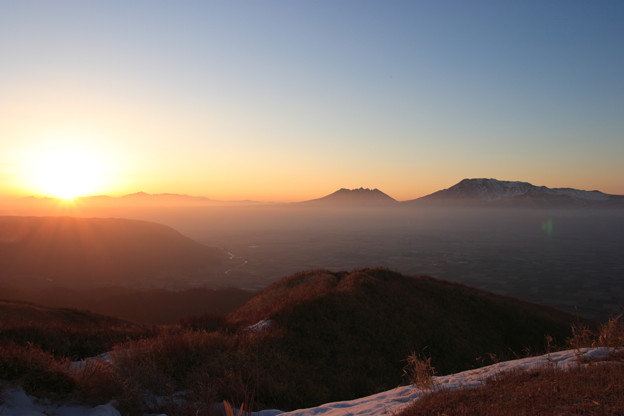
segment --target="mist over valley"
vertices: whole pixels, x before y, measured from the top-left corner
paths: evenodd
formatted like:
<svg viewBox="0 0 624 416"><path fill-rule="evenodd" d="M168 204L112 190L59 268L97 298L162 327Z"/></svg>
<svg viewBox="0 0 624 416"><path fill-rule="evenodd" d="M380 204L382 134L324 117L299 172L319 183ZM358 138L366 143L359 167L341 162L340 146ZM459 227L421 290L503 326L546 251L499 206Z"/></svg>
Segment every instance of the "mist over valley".
<svg viewBox="0 0 624 416"><path fill-rule="evenodd" d="M621 249L624 245L624 211L619 204L620 197L593 192L566 189L563 200L558 191L525 183L475 179L465 180L450 188L414 201L399 202L377 189L343 189L313 201L285 204L269 204L242 202L232 205L225 203L214 204L210 199L175 195L155 196L140 194L118 199L116 203L79 203L73 212L88 217L123 217L150 221L167 225L193 240L211 248L215 261L203 274L188 273L178 278L178 282L153 279L147 284L126 277L122 284L129 287L175 288L179 290L190 287L243 289L248 292L256 292L285 276L304 270L326 269L336 271L370 267L385 267L406 274L421 274L458 282L497 293L551 306L587 318L603 320L620 311L624 300L624 264L621 259ZM163 260L163 255L146 252L142 261ZM161 267L160 276L176 275ZM120 285L111 277L105 284ZM453 192L461 197L448 198L448 194Z"/></svg>

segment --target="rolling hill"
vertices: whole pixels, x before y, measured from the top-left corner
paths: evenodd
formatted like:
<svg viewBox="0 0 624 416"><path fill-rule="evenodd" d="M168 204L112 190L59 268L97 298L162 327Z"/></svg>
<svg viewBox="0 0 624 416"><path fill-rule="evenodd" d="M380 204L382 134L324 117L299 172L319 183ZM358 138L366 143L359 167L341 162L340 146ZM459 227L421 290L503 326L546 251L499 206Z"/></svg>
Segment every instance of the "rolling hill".
<svg viewBox="0 0 624 416"><path fill-rule="evenodd" d="M174 287L191 284L207 286L223 283L222 268L226 258L221 250L202 245L163 225L143 221L108 218L43 217L0 217L0 286L32 287L32 285L48 285L84 287L102 286L159 287Z"/></svg>
<svg viewBox="0 0 624 416"><path fill-rule="evenodd" d="M65 325L77 327L108 326L135 326L132 323L107 316L83 310L63 308L54 308L27 302L4 300L0 299L0 320L3 325L16 325L35 322L42 325Z"/></svg>
<svg viewBox="0 0 624 416"><path fill-rule="evenodd" d="M254 292L233 288L191 288L179 290L151 289L140 289L124 287L101 287L80 289L63 287L48 287L24 289L9 288L0 286L0 292L5 299L25 301L48 307L71 308L85 310L142 324L156 325L165 324L176 324L182 319L191 316L208 314L218 316L223 316L239 307L253 296Z"/></svg>
<svg viewBox="0 0 624 416"><path fill-rule="evenodd" d="M263 378L280 380L280 385L258 386L258 399L268 405L290 408L347 399L374 393L400 384L405 359L412 351L429 356L438 373L445 374L480 366L477 356L486 361L491 354L499 358L511 357L527 348L535 352L543 349L546 333L561 341L570 334L570 327L573 317L555 310L424 276L410 277L383 269L364 269L351 272L316 271L300 273L277 282L259 294L229 316L230 323L262 333L261 339L251 350L253 366ZM290 388L297 385L296 392Z"/></svg>

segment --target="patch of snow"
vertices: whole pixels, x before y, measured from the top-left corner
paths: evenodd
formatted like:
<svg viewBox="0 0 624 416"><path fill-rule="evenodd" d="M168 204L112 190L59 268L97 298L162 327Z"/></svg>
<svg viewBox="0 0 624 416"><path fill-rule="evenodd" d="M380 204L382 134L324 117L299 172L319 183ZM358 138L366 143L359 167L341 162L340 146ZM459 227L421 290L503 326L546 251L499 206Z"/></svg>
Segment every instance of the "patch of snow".
<svg viewBox="0 0 624 416"><path fill-rule="evenodd" d="M274 409L269 409L267 410L263 410L255 412L249 412L243 411L241 416L275 416L283 414L284 412L280 410ZM223 416L227 416L223 403L222 402L216 404L213 409L214 414ZM233 415L237 415L241 414L240 409L232 406ZM158 415L161 416L168 416L166 415Z"/></svg>
<svg viewBox="0 0 624 416"><path fill-rule="evenodd" d="M7 416L121 416L119 412L111 403L92 407L77 405L72 405L54 404L40 400L26 394L23 390L5 386L0 395L0 415Z"/></svg>
<svg viewBox="0 0 624 416"><path fill-rule="evenodd" d="M527 182L513 181L500 181L495 179L485 178L475 178L473 179L465 179L443 192L447 193L450 191L453 195L486 200L497 200L530 194L535 195L560 196L565 196L579 200L592 201L608 201L613 196L597 191L588 191L569 188L550 188L543 186L536 186Z"/></svg>
<svg viewBox="0 0 624 416"><path fill-rule="evenodd" d="M490 200L495 200L522 195L537 187L527 182L511 181L501 181L489 178L477 178L473 179L465 179L447 190L469 197Z"/></svg>
<svg viewBox="0 0 624 416"><path fill-rule="evenodd" d="M254 324L247 327L242 331L248 333L250 332L253 333L258 333L263 331L269 328L272 324L272 320L270 319L264 319Z"/></svg>
<svg viewBox="0 0 624 416"><path fill-rule="evenodd" d="M109 352L98 355L81 360L69 362L65 367L71 372L75 372L87 369L91 365L93 365L102 363L110 365L113 365L114 361L113 352Z"/></svg>
<svg viewBox="0 0 624 416"><path fill-rule="evenodd" d="M610 196L599 191L589 191L579 190L571 188L555 188L551 190L558 195L563 195L575 198L584 200L599 201L605 201L610 199Z"/></svg>
<svg viewBox="0 0 624 416"><path fill-rule="evenodd" d="M285 412L275 409L270 409L268 410L264 410L257 412L253 412L253 416L276 416L284 413Z"/></svg>

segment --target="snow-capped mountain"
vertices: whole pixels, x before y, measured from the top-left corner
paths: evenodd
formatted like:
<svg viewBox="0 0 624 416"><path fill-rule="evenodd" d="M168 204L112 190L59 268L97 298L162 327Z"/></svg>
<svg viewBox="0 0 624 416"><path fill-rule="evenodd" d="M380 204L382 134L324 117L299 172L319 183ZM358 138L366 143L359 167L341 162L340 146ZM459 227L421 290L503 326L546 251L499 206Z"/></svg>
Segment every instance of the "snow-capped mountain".
<svg viewBox="0 0 624 416"><path fill-rule="evenodd" d="M550 188L543 186L536 186L527 182L513 181L502 181L494 179L477 178L473 179L465 179L447 189L441 190L421 198L406 202L415 203L443 203L447 202L460 203L486 203L496 205L502 205L575 206L590 206L599 205L608 206L624 204L624 196L606 194L597 190L589 191L567 188Z"/></svg>

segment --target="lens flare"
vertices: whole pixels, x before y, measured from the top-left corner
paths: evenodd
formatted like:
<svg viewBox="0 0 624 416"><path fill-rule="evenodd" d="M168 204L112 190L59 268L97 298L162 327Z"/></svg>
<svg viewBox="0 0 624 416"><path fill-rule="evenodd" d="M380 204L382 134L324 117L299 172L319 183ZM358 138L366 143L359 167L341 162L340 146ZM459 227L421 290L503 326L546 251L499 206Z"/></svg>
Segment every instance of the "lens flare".
<svg viewBox="0 0 624 416"><path fill-rule="evenodd" d="M548 219L548 220L543 223L542 223L541 227L544 232L547 236L551 236L553 234L554 226L553 221L552 219Z"/></svg>
<svg viewBox="0 0 624 416"><path fill-rule="evenodd" d="M71 199L81 196L91 195L100 191L107 183L107 165L102 156L96 152L86 148L71 146L54 146L32 152L25 168L27 179L26 187L33 191L43 195L64 199Z"/></svg>

